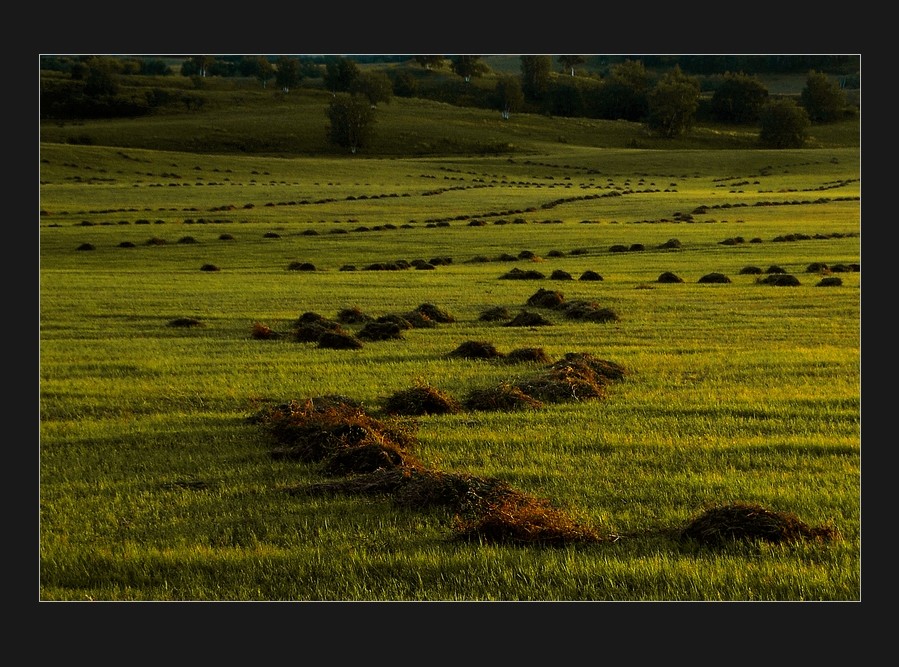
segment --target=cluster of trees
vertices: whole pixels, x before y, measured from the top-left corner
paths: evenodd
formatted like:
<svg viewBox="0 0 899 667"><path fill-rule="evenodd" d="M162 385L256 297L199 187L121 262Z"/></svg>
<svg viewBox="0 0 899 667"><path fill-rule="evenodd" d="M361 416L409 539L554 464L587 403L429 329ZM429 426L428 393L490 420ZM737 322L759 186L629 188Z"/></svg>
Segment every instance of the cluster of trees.
<svg viewBox="0 0 899 667"><path fill-rule="evenodd" d="M609 66L603 76L578 74L587 57L580 55L557 55L558 71L554 71L552 55L521 55L519 74L493 74L480 55L425 55L406 57L428 73L447 69L462 80L452 92L454 100L496 108L505 120L518 112L604 119L621 119L643 123L652 134L672 139L689 131L698 119L758 126L760 144L780 148L804 146L811 124L832 122L846 116L848 104L844 89L825 73L810 69L800 98L772 97L757 76L738 71L702 78L687 74L679 62L697 69L699 56L657 57L678 59L674 66L664 72L650 71L643 60L621 59ZM377 105L389 103L393 96L417 96L419 79L408 68L362 69L358 58L335 56L312 57L251 55L216 57L196 54L180 62L180 74L199 80L211 76L255 77L264 89L272 82L282 93L288 93L308 78L317 78L334 97L328 109L330 141L355 153L370 141ZM94 56L66 58L44 56L41 67L69 72L69 81L42 82L42 113L46 117L90 117L139 115L175 101L194 109L202 103L202 97L156 88L123 95L117 82L120 74L170 75L173 71L162 59ZM496 82L492 88L471 85L473 79L492 75ZM766 57L769 66L783 66L791 56ZM715 58L761 58L757 56L724 56Z"/></svg>

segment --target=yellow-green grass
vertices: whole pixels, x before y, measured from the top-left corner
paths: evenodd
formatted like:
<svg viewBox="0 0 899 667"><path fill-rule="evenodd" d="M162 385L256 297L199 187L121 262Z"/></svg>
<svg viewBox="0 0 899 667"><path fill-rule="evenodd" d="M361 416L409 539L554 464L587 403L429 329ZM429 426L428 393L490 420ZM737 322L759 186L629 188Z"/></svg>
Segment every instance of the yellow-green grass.
<svg viewBox="0 0 899 667"><path fill-rule="evenodd" d="M41 145L40 290L41 332L41 600L858 600L860 596L860 272L838 273L842 286L821 288L808 265L860 263L859 148L788 151L626 150L563 146L522 156L400 159L230 156L46 143ZM433 468L498 478L556 504L617 540L598 545L547 549L453 542L450 515L397 507L387 498L294 496L284 489L324 480L318 465L271 459L268 435L245 419L267 403L327 394L350 396L376 412L391 393L424 381L456 395L540 371L540 365L449 358L448 353L466 340L488 340L501 351L542 346L552 359L580 350L623 364L631 372L601 399L510 413L472 412L415 418L416 455ZM827 544L742 545L716 550L676 542L669 535L711 504L754 502L838 529L842 539ZM250 338L256 321L285 332L302 312L331 316L352 305L372 315L406 312L427 301L448 310L457 321L405 332L403 340L367 343L357 351L318 349L313 343ZM478 320L483 308L501 305L516 313L541 286L612 308L621 320L603 324L569 320L543 308L553 326L521 329ZM779 265L802 281L797 287L764 286L740 269ZM367 271L370 263L452 257L434 270ZM535 281L499 279L513 267L542 271L548 278ZM542 260L470 262L530 250ZM730 284L698 283L709 272L724 272ZM182 316L198 319L200 328L167 326ZM656 282L665 270L684 278L678 285ZM643 251L609 252L612 245L638 243ZM317 271L288 271L293 261L314 263ZM586 269L599 272L602 282L575 280ZM574 281L549 280L556 269L570 272ZM708 207L688 222L674 217ZM681 241L678 249L658 248L671 238ZM793 233L812 238L775 241Z"/></svg>

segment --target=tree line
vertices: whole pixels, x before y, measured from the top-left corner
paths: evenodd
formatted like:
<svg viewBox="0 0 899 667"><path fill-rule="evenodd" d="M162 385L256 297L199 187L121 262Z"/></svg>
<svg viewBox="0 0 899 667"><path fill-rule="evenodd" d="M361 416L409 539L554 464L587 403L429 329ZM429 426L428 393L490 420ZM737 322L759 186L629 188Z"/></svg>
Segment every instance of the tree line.
<svg viewBox="0 0 899 667"><path fill-rule="evenodd" d="M395 96L428 98L451 103L495 109L506 119L519 112L640 122L654 135L671 139L689 131L698 120L758 126L760 145L777 148L802 147L812 124L836 121L853 113L843 88L858 85L858 71L836 80L822 70L808 69L806 84L798 98L771 95L755 73L711 69L731 64L778 71L811 63L847 73L857 64L857 56L652 56L641 59L605 56L602 74L584 69L589 57L581 55L520 55L518 74L492 72L481 55L448 55L395 56L393 67L362 67L360 57L265 55L225 56L193 55L180 60L180 75L192 79L198 89L206 77L252 77L265 89L272 85L285 94L313 79L334 95L328 110L330 142L355 152L370 142L376 107ZM149 113L161 105L182 104L189 110L201 107L204 99L187 91L175 92L163 87L124 94L118 83L120 75L174 76L174 69L160 58L89 56L67 57L42 56L41 68L68 74L68 79L41 81L41 112L43 118L68 118L134 116ZM715 72L701 76L688 73L703 69ZM473 85L474 79L491 81L488 85Z"/></svg>

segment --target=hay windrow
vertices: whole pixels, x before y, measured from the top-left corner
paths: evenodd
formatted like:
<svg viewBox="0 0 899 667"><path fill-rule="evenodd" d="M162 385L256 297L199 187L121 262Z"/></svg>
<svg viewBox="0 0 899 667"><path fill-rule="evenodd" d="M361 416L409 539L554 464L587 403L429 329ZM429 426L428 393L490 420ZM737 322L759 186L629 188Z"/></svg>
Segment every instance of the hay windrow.
<svg viewBox="0 0 899 667"><path fill-rule="evenodd" d="M502 357L503 355L493 344L485 341L465 341L447 355L452 358L473 359L490 359Z"/></svg>

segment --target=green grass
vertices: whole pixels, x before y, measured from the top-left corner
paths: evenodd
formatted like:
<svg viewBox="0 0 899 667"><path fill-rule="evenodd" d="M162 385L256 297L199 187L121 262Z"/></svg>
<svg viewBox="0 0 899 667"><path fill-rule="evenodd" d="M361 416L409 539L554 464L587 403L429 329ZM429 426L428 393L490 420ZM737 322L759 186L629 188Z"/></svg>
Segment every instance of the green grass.
<svg viewBox="0 0 899 667"><path fill-rule="evenodd" d="M810 263L847 264L860 262L859 148L850 129L829 127L817 147L794 151L735 150L747 142L705 129L675 146L625 149L636 128L581 121L515 117L505 126L486 112L397 99L383 110L383 142L368 156L309 156L310 143L286 137L323 125L323 115L299 119L287 100L269 112L212 109L203 124L192 116L42 128L40 247L40 598L44 600L331 600L342 601L633 600L860 600L860 272L838 273L843 286L819 288ZM541 367L447 357L465 340L489 340L501 351L540 346L554 359L578 350L618 362L631 372L601 400L554 404L529 412L474 412L403 419L415 431L415 455L434 469L496 478L553 503L617 541L555 548L455 542L449 512L398 507L387 497L302 497L284 491L325 479L319 464L272 459L270 435L246 419L267 404L327 394L351 396L376 413L390 394L424 381L462 398L469 391L538 372ZM822 544L741 544L713 550L669 537L706 507L737 501L757 503L839 531L841 540ZM318 349L311 343L250 338L254 322L285 332L302 312L331 316L351 305L373 315L405 312L433 302L457 319L352 351ZM605 324L571 321L544 309L553 326L520 329L478 320L483 308L502 305L517 313L539 286L615 309L621 320ZM802 281L796 288L761 285L741 268L781 266ZM452 257L433 271L361 271L374 262ZM602 282L548 280L557 268L577 277L588 268L603 275ZM543 281L500 280L513 267L545 272ZM532 250L542 261L470 262ZM731 284L697 283L710 271L727 274ZM512 143L517 149L498 156L477 147ZM201 328L167 327L179 317L197 318ZM65 143L78 133L93 136L93 147ZM292 261L313 262L316 272L288 271ZM683 277L680 285L656 282L665 270ZM239 154L235 137L264 154ZM638 244L646 250L614 253L610 246ZM679 250L657 247L676 237Z"/></svg>

